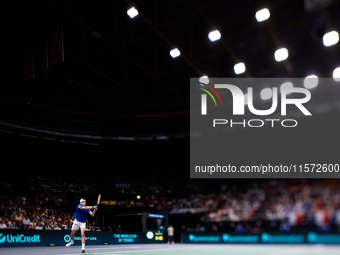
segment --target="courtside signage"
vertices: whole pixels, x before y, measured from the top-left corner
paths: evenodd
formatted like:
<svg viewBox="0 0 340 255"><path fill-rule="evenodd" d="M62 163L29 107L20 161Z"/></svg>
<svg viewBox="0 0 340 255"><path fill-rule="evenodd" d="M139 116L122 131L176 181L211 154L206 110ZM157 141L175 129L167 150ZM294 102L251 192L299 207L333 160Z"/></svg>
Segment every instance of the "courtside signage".
<svg viewBox="0 0 340 255"><path fill-rule="evenodd" d="M229 243L260 244L340 244L340 234L336 233L331 233L327 234L323 233L307 232L292 232L293 233L288 233L266 232L259 234L255 234L245 233L241 234L220 232L183 232L181 239L182 243Z"/></svg>
<svg viewBox="0 0 340 255"><path fill-rule="evenodd" d="M121 243L135 243L139 241L137 240L141 238L137 233L133 234L130 234L120 233L118 234L114 234L114 240L115 238L116 242Z"/></svg>
<svg viewBox="0 0 340 255"><path fill-rule="evenodd" d="M51 245L56 246L65 246L66 243L70 242L70 235L64 233L67 231L47 230L9 230L5 229L0 231L0 247L31 247ZM88 231L86 234L86 245L100 245L105 243L110 244L140 244L145 243L144 233L140 232L130 232L126 233L105 231ZM77 233L74 240L75 240L74 245L79 247L81 244L81 238L80 233Z"/></svg>
<svg viewBox="0 0 340 255"><path fill-rule="evenodd" d="M8 243L40 243L40 235L38 235L36 234L31 236L22 234L18 234L14 235L12 234L8 234L0 233L0 245L7 242Z"/></svg>

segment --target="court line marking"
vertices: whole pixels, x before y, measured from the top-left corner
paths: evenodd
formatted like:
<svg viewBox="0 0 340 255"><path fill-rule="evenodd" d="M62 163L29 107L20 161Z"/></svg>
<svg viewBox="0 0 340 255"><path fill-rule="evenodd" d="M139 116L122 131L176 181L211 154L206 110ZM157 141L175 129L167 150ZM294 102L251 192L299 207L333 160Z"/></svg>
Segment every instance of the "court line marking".
<svg viewBox="0 0 340 255"><path fill-rule="evenodd" d="M139 247L137 246L133 247L129 247L125 246L127 247L104 247L90 248L86 248L86 250L97 250L112 249L134 249L143 248L139 246Z"/></svg>
<svg viewBox="0 0 340 255"><path fill-rule="evenodd" d="M194 248L191 244L190 246L184 247L173 247L173 249L166 248L158 249L137 250L125 251L111 251L96 253L88 253L89 255L94 254L106 254L123 255L122 253L144 252L161 251L167 251L172 250L170 251L186 250ZM290 246L288 249L284 249L286 250L265 253L262 255L284 255L288 254L297 255L302 253L300 252L306 252L305 247L297 247L291 248ZM89 248L85 250L89 251L87 250L104 249L113 249L111 250L125 248L123 249L132 248L141 248L141 246L133 246L135 247L129 246L126 246L122 247L116 247L100 248L102 247L94 248ZM206 249L211 249L211 245L201 244L194 247L201 249L203 248ZM229 246L229 248L233 248L238 249L239 245L235 246ZM71 254L58 254L61 255L74 255L79 253L73 253ZM248 248L253 249L253 246Z"/></svg>
<svg viewBox="0 0 340 255"><path fill-rule="evenodd" d="M94 253L89 253L89 255L94 254L112 254L119 255L121 253L138 252L146 252L159 251L170 250L166 248L164 249L156 249L142 250L126 251L118 251L116 252L112 251L108 252ZM192 247L181 247L183 248L170 249L173 251L179 250L183 250L192 249ZM73 253L71 254L58 254L61 255L73 255L78 253ZM86 251L88 250L87 248ZM95 249L94 247L93 249Z"/></svg>

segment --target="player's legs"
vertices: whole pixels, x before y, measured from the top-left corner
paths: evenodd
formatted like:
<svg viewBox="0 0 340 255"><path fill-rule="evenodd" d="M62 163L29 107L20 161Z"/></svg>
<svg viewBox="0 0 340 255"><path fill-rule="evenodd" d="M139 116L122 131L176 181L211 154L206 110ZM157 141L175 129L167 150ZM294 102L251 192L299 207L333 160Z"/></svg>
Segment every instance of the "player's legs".
<svg viewBox="0 0 340 255"><path fill-rule="evenodd" d="M71 236L70 234L71 238L71 241L74 241L74 237L75 237L76 230L71 230Z"/></svg>
<svg viewBox="0 0 340 255"><path fill-rule="evenodd" d="M82 243L83 244L85 245L85 228L81 228L81 231Z"/></svg>
<svg viewBox="0 0 340 255"><path fill-rule="evenodd" d="M67 244L66 245L67 247L72 246L74 243L74 239L76 231L77 230L71 230L71 235L70 233L71 241Z"/></svg>
<svg viewBox="0 0 340 255"><path fill-rule="evenodd" d="M71 240L68 244L66 244L67 247L72 246L74 243L74 239L76 231L79 229L79 222L74 221L72 225L71 232L70 236Z"/></svg>
<svg viewBox="0 0 340 255"><path fill-rule="evenodd" d="M85 253L85 225L86 227L85 223L82 223L80 228L81 232L82 244L82 253Z"/></svg>

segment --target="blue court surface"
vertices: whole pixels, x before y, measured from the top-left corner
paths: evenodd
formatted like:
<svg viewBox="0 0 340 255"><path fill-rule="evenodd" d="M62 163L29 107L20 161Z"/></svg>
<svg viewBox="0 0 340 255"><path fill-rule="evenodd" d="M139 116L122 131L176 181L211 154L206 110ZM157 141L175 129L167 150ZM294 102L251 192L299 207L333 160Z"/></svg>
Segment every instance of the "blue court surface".
<svg viewBox="0 0 340 255"><path fill-rule="evenodd" d="M109 245L105 246L87 245L85 254L93 254L102 255L110 254L117 255L121 254L128 255L320 255L340 255L340 246L326 245L245 245L224 245L189 244L145 244L141 245ZM0 254L3 255L34 255L40 255L44 254L49 255L66 255L81 254L81 246L64 247L58 246L56 247L4 248L0 248Z"/></svg>

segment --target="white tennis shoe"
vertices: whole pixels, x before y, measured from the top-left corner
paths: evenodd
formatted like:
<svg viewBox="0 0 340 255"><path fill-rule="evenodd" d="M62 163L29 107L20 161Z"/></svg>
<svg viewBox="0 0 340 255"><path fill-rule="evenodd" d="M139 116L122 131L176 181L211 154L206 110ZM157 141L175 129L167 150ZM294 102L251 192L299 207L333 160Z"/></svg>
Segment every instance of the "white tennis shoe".
<svg viewBox="0 0 340 255"><path fill-rule="evenodd" d="M68 247L73 245L74 243L74 241L72 241L68 243L64 246Z"/></svg>

